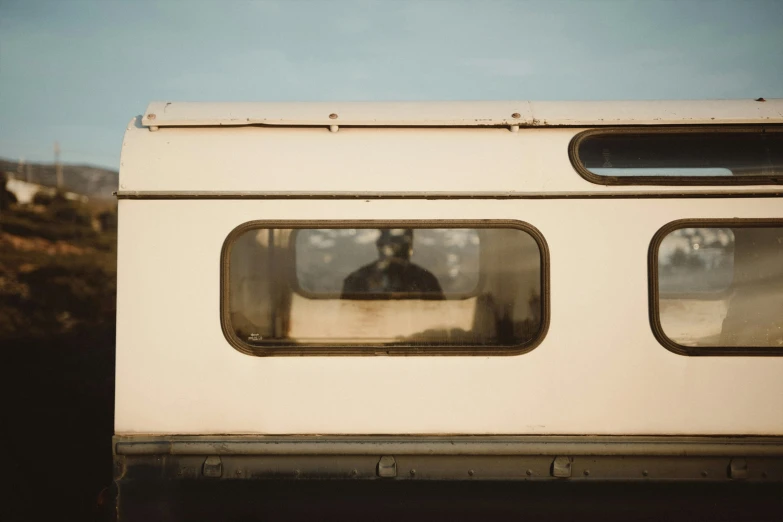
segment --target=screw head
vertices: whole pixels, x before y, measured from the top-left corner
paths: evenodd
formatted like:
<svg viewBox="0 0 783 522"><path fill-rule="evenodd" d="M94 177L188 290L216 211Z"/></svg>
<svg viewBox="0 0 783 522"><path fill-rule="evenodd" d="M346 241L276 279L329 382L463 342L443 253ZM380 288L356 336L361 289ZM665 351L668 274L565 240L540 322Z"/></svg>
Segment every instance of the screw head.
<svg viewBox="0 0 783 522"><path fill-rule="evenodd" d="M531 469L527 469L525 473L526 473L527 476L532 476L532 471Z"/></svg>
<svg viewBox="0 0 783 522"><path fill-rule="evenodd" d="M150 120L155 120L156 118L156 114L152 113L151 113L147 115L147 119Z"/></svg>
<svg viewBox="0 0 783 522"><path fill-rule="evenodd" d="M583 472L583 473L585 476L589 476L590 475L590 471L586 469Z"/></svg>
<svg viewBox="0 0 783 522"><path fill-rule="evenodd" d="M520 113L516 113L516 112L511 115L513 119L519 119L521 117Z"/></svg>
<svg viewBox="0 0 783 522"><path fill-rule="evenodd" d="M474 470L470 469L469 471L468 469L468 474L469 476L473 476L474 474Z"/></svg>
<svg viewBox="0 0 783 522"><path fill-rule="evenodd" d="M337 119L338 117L339 116L335 113L331 113L330 115L329 113L329 118L332 119Z"/></svg>
<svg viewBox="0 0 783 522"><path fill-rule="evenodd" d="M649 473L648 470L643 470L642 473L643 476L646 477L650 474Z"/></svg>
<svg viewBox="0 0 783 522"><path fill-rule="evenodd" d="M417 475L416 474L416 469L411 469L410 471L410 475L413 476Z"/></svg>

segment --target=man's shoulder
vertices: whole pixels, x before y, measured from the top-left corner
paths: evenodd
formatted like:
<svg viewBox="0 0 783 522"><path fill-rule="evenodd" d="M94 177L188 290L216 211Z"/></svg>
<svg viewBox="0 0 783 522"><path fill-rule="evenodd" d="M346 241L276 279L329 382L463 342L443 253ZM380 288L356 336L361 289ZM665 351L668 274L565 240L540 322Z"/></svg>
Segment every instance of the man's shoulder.
<svg viewBox="0 0 783 522"><path fill-rule="evenodd" d="M376 263L374 262L363 266L355 270L348 275L345 279L358 278L365 277L371 273L377 271Z"/></svg>
<svg viewBox="0 0 783 522"><path fill-rule="evenodd" d="M442 292L442 288L437 277L425 268L414 264L410 264L408 276L418 282L418 285L421 290L429 292Z"/></svg>
<svg viewBox="0 0 783 522"><path fill-rule="evenodd" d="M427 277L437 279L430 271L416 264L412 263L407 266L409 271L413 272L417 275L423 277Z"/></svg>
<svg viewBox="0 0 783 522"><path fill-rule="evenodd" d="M371 274L376 271L375 263L370 263L359 268L352 272L344 278L344 287L351 287L366 281Z"/></svg>

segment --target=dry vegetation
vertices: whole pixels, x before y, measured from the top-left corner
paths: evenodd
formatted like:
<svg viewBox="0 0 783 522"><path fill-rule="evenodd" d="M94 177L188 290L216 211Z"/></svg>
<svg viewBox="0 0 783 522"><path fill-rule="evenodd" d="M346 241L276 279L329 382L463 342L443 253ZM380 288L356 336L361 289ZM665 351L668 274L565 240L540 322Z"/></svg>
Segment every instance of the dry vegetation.
<svg viewBox="0 0 783 522"><path fill-rule="evenodd" d="M28 448L12 456L13 502L4 507L11 511L4 520L57 519L90 520L106 519L109 495L100 491L111 484L111 440L113 412L114 340L116 267L116 214L114 210L71 202L62 197L38 198L34 205L15 205L6 194L0 193L0 299L0 342L5 370L11 375L7 416L13 429L7 431L12 448ZM99 226L102 217L105 227Z"/></svg>
<svg viewBox="0 0 783 522"><path fill-rule="evenodd" d="M113 325L116 270L116 231L96 229L90 207L53 197L47 204L5 209L0 216L0 339L13 340L50 339L54 336L79 333L88 334Z"/></svg>

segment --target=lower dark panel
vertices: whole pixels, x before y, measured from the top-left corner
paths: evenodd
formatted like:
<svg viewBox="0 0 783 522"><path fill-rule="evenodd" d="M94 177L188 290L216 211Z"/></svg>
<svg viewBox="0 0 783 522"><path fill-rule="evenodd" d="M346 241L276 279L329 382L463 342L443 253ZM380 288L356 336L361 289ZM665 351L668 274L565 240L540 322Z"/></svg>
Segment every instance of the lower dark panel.
<svg viewBox="0 0 783 522"><path fill-rule="evenodd" d="M555 456L551 455L258 455L179 455L163 454L159 455L115 455L115 478L127 480L169 479L218 480L225 481L285 479L296 480L360 480L433 481L442 480L465 481L554 481L585 482L606 481L621 482L638 481L643 482L666 481L783 483L783 457L678 456L598 455Z"/></svg>
<svg viewBox="0 0 783 522"><path fill-rule="evenodd" d="M589 520L618 521L641 520L780 521L783 514L783 489L780 483L761 484L745 483L667 483L472 481L328 480L239 480L160 479L140 478L119 480L118 511L121 521L165 521L341 520Z"/></svg>
<svg viewBox="0 0 783 522"><path fill-rule="evenodd" d="M289 437L238 436L222 437L116 437L114 459L120 521L177 520L494 520L638 520L783 521L783 449L780 438L726 437L677 438L665 437Z"/></svg>

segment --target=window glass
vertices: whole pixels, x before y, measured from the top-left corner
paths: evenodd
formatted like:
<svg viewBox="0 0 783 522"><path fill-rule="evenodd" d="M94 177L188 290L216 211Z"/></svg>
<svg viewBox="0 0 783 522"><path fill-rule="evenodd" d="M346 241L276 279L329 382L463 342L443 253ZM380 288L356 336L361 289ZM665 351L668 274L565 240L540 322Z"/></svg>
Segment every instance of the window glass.
<svg viewBox="0 0 783 522"><path fill-rule="evenodd" d="M730 228L682 228L674 231L666 236L660 244L658 252L659 274L659 291L662 296L671 297L685 296L704 297L719 296L729 288L733 279L734 257L734 234Z"/></svg>
<svg viewBox="0 0 783 522"><path fill-rule="evenodd" d="M395 232L402 241L406 240L405 229L389 229L383 232L389 239L383 239L381 229L351 229L299 229L295 235L296 267L296 280L300 290L316 297L336 296L342 294L345 278L352 273L358 264L363 265L376 261L378 242L386 241L393 245ZM419 229L415 231L415 249L411 241L410 263L426 269L435 275L444 294L453 297L470 294L477 290L479 271L479 235L476 229ZM409 238L414 239L413 229Z"/></svg>
<svg viewBox="0 0 783 522"><path fill-rule="evenodd" d="M431 228L403 223L399 226L379 227L288 228L247 225L231 235L224 251L224 328L231 341L243 349L286 347L418 347L495 347L520 348L535 342L542 331L544 305L542 297L543 253L540 236L531 228L520 226L475 227L459 226Z"/></svg>
<svg viewBox="0 0 783 522"><path fill-rule="evenodd" d="M783 226L753 226L732 226L732 228L707 226L680 228L667 233L660 242L657 253L658 316L663 334L677 345L689 347L783 347Z"/></svg>
<svg viewBox="0 0 783 522"><path fill-rule="evenodd" d="M776 128L744 130L722 130L696 131L684 129L673 129L663 132L658 129L645 130L602 132L590 132L578 141L577 152L578 160L590 174L605 177L666 177L677 178L690 177L705 178L760 177L779 178L783 176L783 132Z"/></svg>

